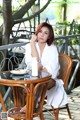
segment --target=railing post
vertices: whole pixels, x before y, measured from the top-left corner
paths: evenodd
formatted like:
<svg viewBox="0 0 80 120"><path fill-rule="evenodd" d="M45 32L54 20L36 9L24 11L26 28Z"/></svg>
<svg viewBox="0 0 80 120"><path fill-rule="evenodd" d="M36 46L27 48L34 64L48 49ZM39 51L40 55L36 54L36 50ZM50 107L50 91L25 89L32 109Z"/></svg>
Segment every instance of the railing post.
<svg viewBox="0 0 80 120"><path fill-rule="evenodd" d="M6 100L9 95L11 91L11 87L8 87L8 88L3 98L4 101L6 101ZM0 103L0 108L1 110L2 106Z"/></svg>
<svg viewBox="0 0 80 120"><path fill-rule="evenodd" d="M79 61L76 66L72 76L70 80L70 83L69 83L67 92L70 93L71 91L71 87L73 83L77 72L80 65L80 61Z"/></svg>

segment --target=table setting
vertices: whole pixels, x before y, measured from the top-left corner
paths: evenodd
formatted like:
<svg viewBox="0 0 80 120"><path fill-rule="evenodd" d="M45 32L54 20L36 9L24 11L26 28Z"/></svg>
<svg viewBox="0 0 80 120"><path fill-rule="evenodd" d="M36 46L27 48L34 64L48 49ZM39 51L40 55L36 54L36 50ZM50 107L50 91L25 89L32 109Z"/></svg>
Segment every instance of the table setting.
<svg viewBox="0 0 80 120"><path fill-rule="evenodd" d="M1 78L6 79L14 79L18 80L19 78L19 80L24 78L27 77L28 77L28 80L30 75L31 75L31 71L30 70L26 68L27 69L16 69L9 71L4 71L0 72Z"/></svg>

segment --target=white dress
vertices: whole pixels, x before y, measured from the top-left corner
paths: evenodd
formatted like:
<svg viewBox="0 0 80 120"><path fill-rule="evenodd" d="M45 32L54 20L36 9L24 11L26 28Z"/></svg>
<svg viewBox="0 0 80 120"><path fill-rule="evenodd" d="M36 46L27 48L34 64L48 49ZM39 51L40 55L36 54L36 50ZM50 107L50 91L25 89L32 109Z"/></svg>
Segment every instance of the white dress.
<svg viewBox="0 0 80 120"><path fill-rule="evenodd" d="M50 105L51 105L55 108L61 107L63 105L67 104L67 96L63 86L64 83L63 82L61 79L57 79L57 75L58 77L60 67L59 62L57 47L53 44L54 45L48 46L47 43L43 51L42 55L40 59L41 61L41 65L42 63L43 67L45 67L50 74L51 72L52 77L56 82L56 86L48 90L47 91L47 95L46 93L47 97L47 104ZM27 44L26 47L25 58L24 56L25 63L30 65L31 63L32 58L31 55L31 49L30 44ZM36 48L38 52L38 53L40 57L40 50L37 42L34 44L36 44Z"/></svg>

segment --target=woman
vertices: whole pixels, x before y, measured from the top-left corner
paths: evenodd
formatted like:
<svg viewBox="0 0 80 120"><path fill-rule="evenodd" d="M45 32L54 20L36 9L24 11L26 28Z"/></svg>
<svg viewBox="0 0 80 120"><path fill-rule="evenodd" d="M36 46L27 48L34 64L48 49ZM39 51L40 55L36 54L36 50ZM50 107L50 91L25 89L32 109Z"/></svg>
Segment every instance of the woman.
<svg viewBox="0 0 80 120"><path fill-rule="evenodd" d="M57 108L67 103L67 96L64 90L63 83L64 82L56 77L58 76L60 67L59 62L57 47L55 46L53 42L54 40L54 34L53 29L51 25L45 22L44 22L40 24L39 24L36 31L35 35L33 35L31 40L30 44L27 44L26 47L26 51L24 59L26 64L28 65L29 64L30 66L32 57L36 57L38 62L38 70L40 71L44 70L43 71L49 72L52 76L52 78L49 83L47 93L46 92L47 98L47 103L48 105L52 105L55 108ZM25 107L24 107L19 111L24 112L25 112Z"/></svg>

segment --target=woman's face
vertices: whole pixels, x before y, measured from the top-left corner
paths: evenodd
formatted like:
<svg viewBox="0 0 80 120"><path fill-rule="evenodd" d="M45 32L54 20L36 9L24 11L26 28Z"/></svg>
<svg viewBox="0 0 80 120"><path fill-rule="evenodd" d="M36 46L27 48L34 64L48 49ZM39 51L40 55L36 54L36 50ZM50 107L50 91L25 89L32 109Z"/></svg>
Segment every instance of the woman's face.
<svg viewBox="0 0 80 120"><path fill-rule="evenodd" d="M46 27L42 27L38 34L37 35L38 42L42 43L46 43L47 39L48 41L49 35L49 29Z"/></svg>

